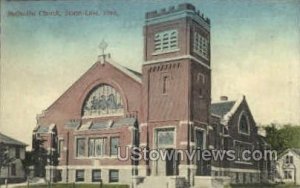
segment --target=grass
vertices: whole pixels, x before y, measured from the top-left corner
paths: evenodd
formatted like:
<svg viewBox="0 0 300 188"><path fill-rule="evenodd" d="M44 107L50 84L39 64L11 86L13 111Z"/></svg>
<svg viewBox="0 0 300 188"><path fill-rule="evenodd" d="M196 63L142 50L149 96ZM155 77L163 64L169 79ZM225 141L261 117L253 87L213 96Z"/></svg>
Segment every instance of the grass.
<svg viewBox="0 0 300 188"><path fill-rule="evenodd" d="M300 188L299 184L298 186L293 184L247 184L249 185L241 184L233 184L229 186L225 186L225 188ZM52 188L100 188L100 185L98 184L75 184L75 187L73 184L69 184L57 183L59 184L54 184L53 183ZM129 186L128 185L112 184L105 184L101 187L104 188L129 188ZM39 184L35 185L30 185L30 188L46 188L50 187L46 184ZM27 188L27 186L19 186L15 188Z"/></svg>
<svg viewBox="0 0 300 188"><path fill-rule="evenodd" d="M52 188L100 188L100 186L99 184L67 184L59 183L58 184L54 184L53 183ZM103 184L101 188L129 188L129 186L128 185L112 184ZM46 188L50 187L46 184L38 184L36 185L31 185L28 187L33 188ZM15 188L27 188L27 186L19 186Z"/></svg>
<svg viewBox="0 0 300 188"><path fill-rule="evenodd" d="M299 185L289 184L251 184L247 185L243 184L234 184L229 186L231 187L229 188L300 188L300 186Z"/></svg>

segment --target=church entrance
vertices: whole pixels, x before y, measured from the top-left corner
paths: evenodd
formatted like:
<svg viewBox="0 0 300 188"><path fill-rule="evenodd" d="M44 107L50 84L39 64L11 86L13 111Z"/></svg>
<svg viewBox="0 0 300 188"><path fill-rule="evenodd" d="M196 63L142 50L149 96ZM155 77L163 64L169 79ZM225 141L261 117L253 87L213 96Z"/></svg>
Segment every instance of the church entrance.
<svg viewBox="0 0 300 188"><path fill-rule="evenodd" d="M205 140L205 134L204 130L198 129L197 128L195 132L196 144L197 152L202 152L204 148ZM201 175L205 175L206 173L206 167L207 165L204 160L200 159L197 159L196 164L197 168L196 171L196 175L200 176Z"/></svg>
<svg viewBox="0 0 300 188"><path fill-rule="evenodd" d="M179 162L180 160L178 156L176 159L176 150L172 149L167 149L166 152L168 152L169 156L173 156L171 158L167 158L166 161L166 176L171 176L178 175L178 170Z"/></svg>
<svg viewBox="0 0 300 188"><path fill-rule="evenodd" d="M177 174L178 170L178 162L176 161L179 161L176 156L176 151L174 148L175 138L175 130L172 126L167 128L162 128L156 129L155 134L155 143L158 150L161 155L158 161L156 161L155 166L156 171L155 175L160 176L172 176Z"/></svg>
<svg viewBox="0 0 300 188"><path fill-rule="evenodd" d="M155 175L158 176L171 176L178 175L179 170L178 172L179 161L180 161L179 157L176 157L176 150L172 148L167 148L169 149L162 149L164 150L162 151L166 153L163 155L167 157L160 158L158 161L157 160L155 165L156 171Z"/></svg>

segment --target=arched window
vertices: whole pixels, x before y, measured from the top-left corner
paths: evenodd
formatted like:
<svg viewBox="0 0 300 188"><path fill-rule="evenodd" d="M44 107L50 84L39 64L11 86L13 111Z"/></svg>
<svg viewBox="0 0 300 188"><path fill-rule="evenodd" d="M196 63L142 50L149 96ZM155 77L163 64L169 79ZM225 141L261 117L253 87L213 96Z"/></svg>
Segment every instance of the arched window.
<svg viewBox="0 0 300 188"><path fill-rule="evenodd" d="M124 105L121 96L114 88L109 85L105 84L101 84L92 90L86 99L83 108L83 116L98 116L119 115L123 115L124 113Z"/></svg>
<svg viewBox="0 0 300 188"><path fill-rule="evenodd" d="M163 94L166 94L168 92L169 82L169 76L165 75L163 78Z"/></svg>
<svg viewBox="0 0 300 188"><path fill-rule="evenodd" d="M243 112L240 116L239 121L239 126L238 124L239 128L239 133L244 134L250 134L250 131L248 118Z"/></svg>

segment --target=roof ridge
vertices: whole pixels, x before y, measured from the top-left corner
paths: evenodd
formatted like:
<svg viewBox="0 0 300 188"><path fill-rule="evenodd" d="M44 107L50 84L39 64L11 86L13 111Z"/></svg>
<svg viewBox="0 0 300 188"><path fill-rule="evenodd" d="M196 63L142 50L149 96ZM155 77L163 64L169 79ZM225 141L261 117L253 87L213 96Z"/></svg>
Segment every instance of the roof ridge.
<svg viewBox="0 0 300 188"><path fill-rule="evenodd" d="M230 100L226 101L212 101L211 104L215 104L226 103L233 102L237 102L237 100Z"/></svg>
<svg viewBox="0 0 300 188"><path fill-rule="evenodd" d="M244 95L242 96L237 100L236 101L232 107L223 117L222 123L226 124L224 125L228 124L228 122L232 116L237 110L241 103L244 101L245 97Z"/></svg>
<svg viewBox="0 0 300 188"><path fill-rule="evenodd" d="M107 61L106 62L112 65L120 70L126 74L130 77L134 79L136 81L140 83L142 83L142 82L141 78L131 71L134 71L130 69L121 65L110 58L105 60Z"/></svg>

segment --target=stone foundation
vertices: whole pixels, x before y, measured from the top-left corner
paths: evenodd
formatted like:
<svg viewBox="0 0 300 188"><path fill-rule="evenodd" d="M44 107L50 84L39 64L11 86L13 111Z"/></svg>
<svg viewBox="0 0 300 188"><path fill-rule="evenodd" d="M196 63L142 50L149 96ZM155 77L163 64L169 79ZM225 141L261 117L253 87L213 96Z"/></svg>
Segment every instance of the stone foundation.
<svg viewBox="0 0 300 188"><path fill-rule="evenodd" d="M109 174L110 170L118 170L118 182L114 182L112 183L126 184L131 185L133 180L132 179L132 168L130 167L127 168L115 166L110 168L100 167L95 168L88 166L82 167L78 166L74 167L70 167L66 168L66 167L59 166L57 167L52 167L54 168L46 167L46 180L49 182L50 178L55 182L67 182L71 183L73 182L77 182L79 183L81 181L76 181L76 170L84 170L84 177L82 182L86 183L97 183L97 181L93 182L92 177L92 171L95 170L101 170L101 180L103 184L111 183L113 182L110 182Z"/></svg>

